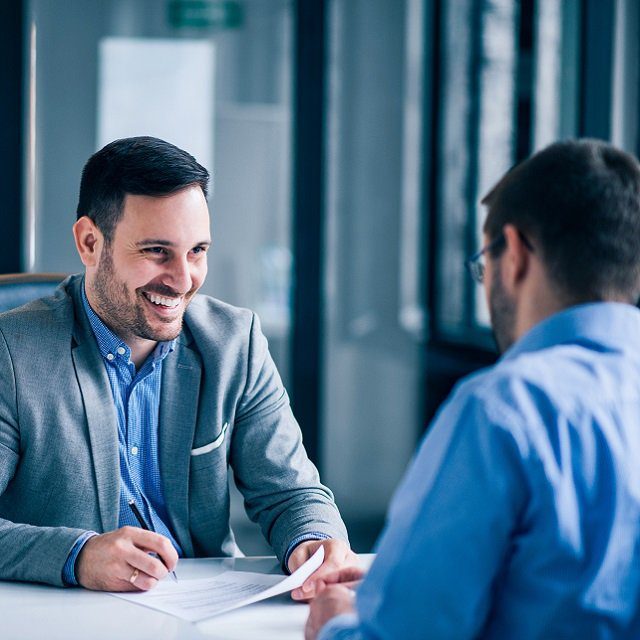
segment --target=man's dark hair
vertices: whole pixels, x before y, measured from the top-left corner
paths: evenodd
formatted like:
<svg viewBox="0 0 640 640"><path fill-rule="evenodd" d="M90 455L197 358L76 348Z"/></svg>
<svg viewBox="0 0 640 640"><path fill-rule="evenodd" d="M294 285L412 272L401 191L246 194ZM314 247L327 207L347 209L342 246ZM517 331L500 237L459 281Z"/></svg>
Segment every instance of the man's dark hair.
<svg viewBox="0 0 640 640"><path fill-rule="evenodd" d="M601 141L584 139L559 142L551 145L515 167L504 176L481 202L489 208L484 230L490 240L498 238L506 224L512 224L528 238L539 253L551 280L566 299L574 303L603 300L623 300L635 303L640 295L640 166L633 156Z"/></svg>
<svg viewBox="0 0 640 640"><path fill-rule="evenodd" d="M107 242L111 241L116 226L123 214L124 199L126 195L166 196L192 185L199 185L206 198L208 190L209 173L190 154L167 142L154 137L140 136L113 141L91 156L83 169L76 217L88 216L102 232Z"/></svg>

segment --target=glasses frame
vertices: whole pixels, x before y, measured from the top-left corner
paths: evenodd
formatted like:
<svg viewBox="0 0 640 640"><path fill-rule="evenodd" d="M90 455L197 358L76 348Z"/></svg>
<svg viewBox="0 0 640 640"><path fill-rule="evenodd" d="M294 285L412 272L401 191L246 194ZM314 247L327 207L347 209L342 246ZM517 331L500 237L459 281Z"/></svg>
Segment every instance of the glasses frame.
<svg viewBox="0 0 640 640"><path fill-rule="evenodd" d="M482 259L485 254L496 249L507 242L503 232L499 236L475 253L465 261L465 266L474 281L479 284L483 284L484 280L486 266ZM533 253L534 248L526 236L518 229L518 233L524 245Z"/></svg>

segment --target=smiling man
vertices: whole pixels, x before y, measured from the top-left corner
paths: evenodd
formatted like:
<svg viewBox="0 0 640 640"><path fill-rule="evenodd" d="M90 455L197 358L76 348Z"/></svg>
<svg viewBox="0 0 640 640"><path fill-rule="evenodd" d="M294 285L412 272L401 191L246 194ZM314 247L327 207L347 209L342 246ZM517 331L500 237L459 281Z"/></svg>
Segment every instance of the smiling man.
<svg viewBox="0 0 640 640"><path fill-rule="evenodd" d="M313 580L353 559L332 493L319 482L318 473L305 454L299 430L255 314L197 294L207 274L207 252L211 243L207 195L209 174L190 154L156 138L140 137L114 141L92 156L83 170L74 239L86 273L65 279L54 295L0 316L0 578L118 591L149 589L175 568L179 557L232 555L238 551L229 524L228 466L232 468L250 517L257 522L286 569L295 570L321 545L325 547L325 563L308 582L307 594L313 594Z"/></svg>

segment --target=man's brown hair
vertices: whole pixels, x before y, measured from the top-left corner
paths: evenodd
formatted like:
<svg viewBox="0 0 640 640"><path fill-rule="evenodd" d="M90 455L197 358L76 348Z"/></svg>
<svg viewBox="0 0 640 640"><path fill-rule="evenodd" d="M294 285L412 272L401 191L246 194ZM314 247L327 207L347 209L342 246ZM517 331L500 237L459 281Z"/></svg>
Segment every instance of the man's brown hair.
<svg viewBox="0 0 640 640"><path fill-rule="evenodd" d="M489 208L484 230L490 240L499 237L505 224L511 223L527 237L539 253L550 277L561 293L573 302L620 300L636 303L640 295L640 164L633 156L599 140L582 139L555 143L517 165L504 176L481 201Z"/></svg>

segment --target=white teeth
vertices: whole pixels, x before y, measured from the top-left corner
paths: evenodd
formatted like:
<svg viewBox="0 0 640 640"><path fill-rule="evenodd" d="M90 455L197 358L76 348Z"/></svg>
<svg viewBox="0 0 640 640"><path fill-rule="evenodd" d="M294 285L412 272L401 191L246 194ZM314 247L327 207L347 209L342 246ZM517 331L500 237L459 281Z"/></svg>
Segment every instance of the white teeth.
<svg viewBox="0 0 640 640"><path fill-rule="evenodd" d="M177 307L180 303L180 298L177 299L173 298L169 298L150 293L145 294L149 300L153 303L157 305L161 305L166 307L173 308Z"/></svg>

